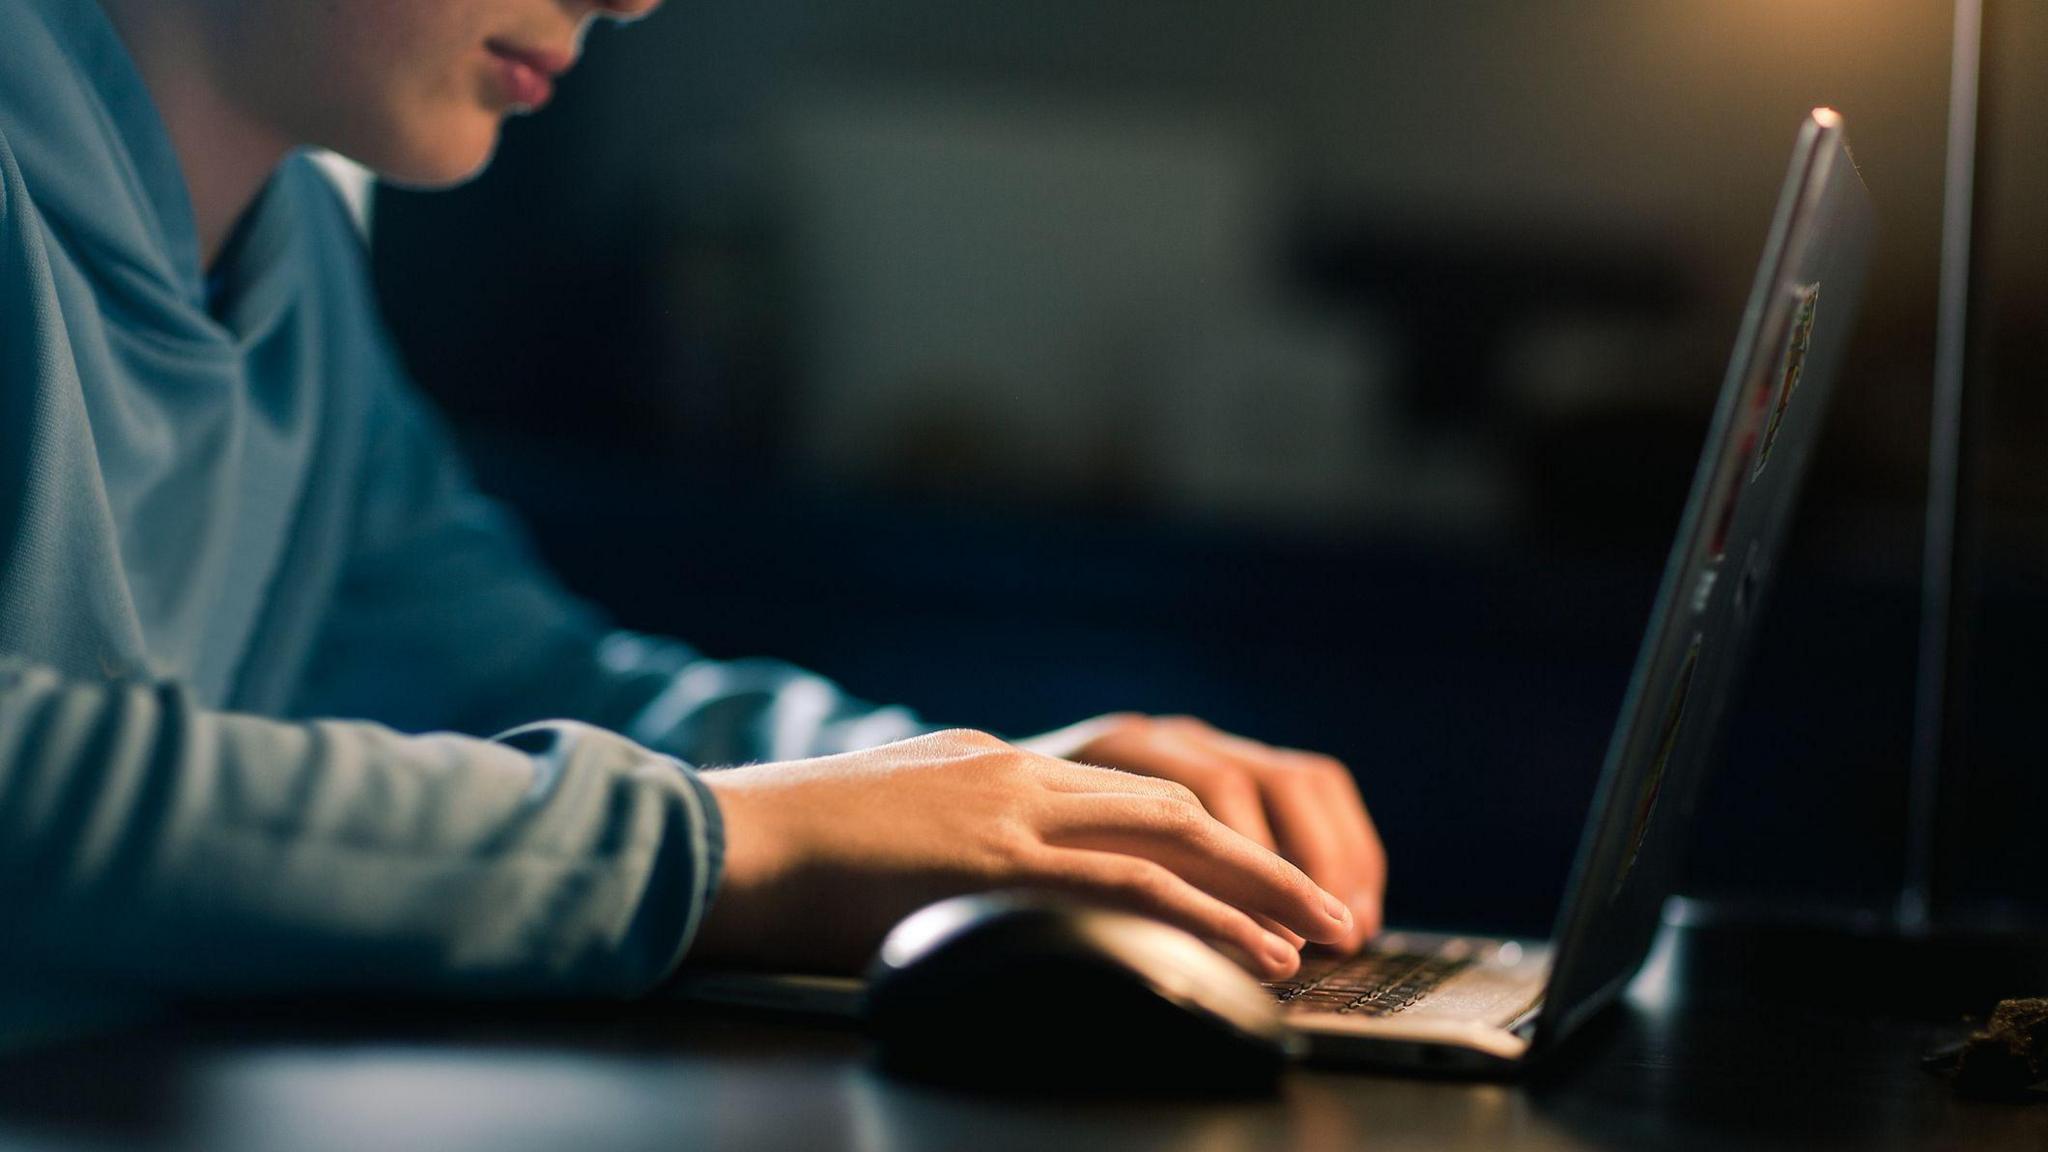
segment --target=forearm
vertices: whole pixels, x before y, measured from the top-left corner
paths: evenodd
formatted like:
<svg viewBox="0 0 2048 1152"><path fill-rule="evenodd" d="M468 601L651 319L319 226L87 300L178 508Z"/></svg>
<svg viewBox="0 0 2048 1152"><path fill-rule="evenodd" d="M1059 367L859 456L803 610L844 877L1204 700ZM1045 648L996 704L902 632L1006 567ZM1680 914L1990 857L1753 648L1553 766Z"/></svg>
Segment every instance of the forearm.
<svg viewBox="0 0 2048 1152"><path fill-rule="evenodd" d="M591 686L576 717L620 732L635 741L705 767L811 758L870 748L938 730L906 708L878 706L852 696L826 678L785 663L762 659L713 661L676 642L616 631L593 646Z"/></svg>
<svg viewBox="0 0 2048 1152"><path fill-rule="evenodd" d="M663 979L689 944L721 871L722 829L710 795L680 766L609 734L575 725L536 727L490 742L450 736L408 737L368 724L290 724L201 710L175 686L76 684L34 667L0 663L0 892L15 927L0 948L5 961L192 992L356 988L462 993L632 994Z"/></svg>
<svg viewBox="0 0 2048 1152"><path fill-rule="evenodd" d="M321 641L290 711L296 715L369 717L408 731L453 728L479 736L535 720L567 718L623 733L645 746L704 767L812 757L884 744L933 730L904 708L880 708L852 697L824 678L773 660L712 661L679 642L612 630L601 614L564 589L530 552L514 520L472 488L435 424L411 397L393 389L379 449L363 472L371 493L363 499L355 555L322 623Z"/></svg>

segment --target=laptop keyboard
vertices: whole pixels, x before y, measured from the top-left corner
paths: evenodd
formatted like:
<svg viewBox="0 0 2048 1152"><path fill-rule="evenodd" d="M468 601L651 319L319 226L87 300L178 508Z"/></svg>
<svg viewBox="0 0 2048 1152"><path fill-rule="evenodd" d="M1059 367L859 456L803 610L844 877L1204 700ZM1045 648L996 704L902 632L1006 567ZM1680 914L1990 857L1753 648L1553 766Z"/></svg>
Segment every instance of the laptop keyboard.
<svg viewBox="0 0 2048 1152"><path fill-rule="evenodd" d="M1390 951L1365 953L1352 957L1304 956L1301 970L1292 979L1264 984L1278 998L1286 1013L1333 1013L1375 1017L1395 1014L1410 1008L1472 963L1470 953L1455 955Z"/></svg>

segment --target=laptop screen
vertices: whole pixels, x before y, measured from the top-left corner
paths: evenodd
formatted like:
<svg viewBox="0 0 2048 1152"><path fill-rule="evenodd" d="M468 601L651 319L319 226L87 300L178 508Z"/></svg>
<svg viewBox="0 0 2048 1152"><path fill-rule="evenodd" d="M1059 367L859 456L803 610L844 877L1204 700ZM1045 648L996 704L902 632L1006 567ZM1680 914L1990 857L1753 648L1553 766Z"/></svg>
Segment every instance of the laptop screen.
<svg viewBox="0 0 2048 1152"><path fill-rule="evenodd" d="M1839 115L1824 109L1813 112L1801 129L1687 504L1621 711L1555 933L1557 952L1536 1045L1553 1043L1615 995L1646 957L1671 885L1694 801L1725 741L1728 713L1857 310L1875 218L1867 193L1849 153Z"/></svg>

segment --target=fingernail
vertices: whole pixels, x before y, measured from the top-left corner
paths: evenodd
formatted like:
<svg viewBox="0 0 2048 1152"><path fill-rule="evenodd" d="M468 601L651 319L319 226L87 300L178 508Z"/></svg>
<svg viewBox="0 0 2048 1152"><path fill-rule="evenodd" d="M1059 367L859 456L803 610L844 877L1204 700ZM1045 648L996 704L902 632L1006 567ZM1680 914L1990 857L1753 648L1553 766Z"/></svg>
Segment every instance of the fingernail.
<svg viewBox="0 0 2048 1152"><path fill-rule="evenodd" d="M1351 920L1352 913L1348 905L1330 893L1324 891L1325 910L1327 915L1341 926L1348 926Z"/></svg>
<svg viewBox="0 0 2048 1152"><path fill-rule="evenodd" d="M1299 964L1299 952L1284 940L1270 933L1265 934L1264 948L1265 956L1279 971L1275 974L1283 976L1294 972Z"/></svg>

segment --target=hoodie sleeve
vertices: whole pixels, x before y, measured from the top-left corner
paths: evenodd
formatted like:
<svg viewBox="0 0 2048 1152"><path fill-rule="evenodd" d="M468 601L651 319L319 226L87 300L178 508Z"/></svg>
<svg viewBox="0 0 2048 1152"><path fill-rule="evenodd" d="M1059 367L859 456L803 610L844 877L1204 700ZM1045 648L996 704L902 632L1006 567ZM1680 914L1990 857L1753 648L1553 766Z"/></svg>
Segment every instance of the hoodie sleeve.
<svg viewBox="0 0 2048 1152"><path fill-rule="evenodd" d="M693 774L612 734L573 723L528 727L491 742L453 736L407 737L365 722L294 724L201 709L178 685L69 681L43 667L0 657L0 902L10 920L0 960L17 967L189 992L288 992L359 989L462 993L634 994L664 979L688 946L719 877L722 838L716 804Z"/></svg>
<svg viewBox="0 0 2048 1152"><path fill-rule="evenodd" d="M446 728L481 734L542 718L566 717L614 730L661 752L707 767L815 756L883 744L933 730L904 708L878 707L853 698L824 678L773 660L713 661L678 642L611 630L595 611L563 590L541 566L504 510L474 490L446 433L423 402L395 374L379 396L360 482L359 525L340 591L294 711L307 715L367 716L406 730Z"/></svg>
<svg viewBox="0 0 2048 1152"><path fill-rule="evenodd" d="M5 595L0 591L0 810L0 971L192 993L305 992L344 989L480 994L629 995L655 986L680 962L713 898L722 870L723 823L710 791L678 761L596 727L569 722L524 727L491 741L452 735L406 736L372 722L289 722L217 709L180 682L90 676L94 661L61 643L12 643L81 610L80 601ZM49 543L83 536L57 515L92 509L90 455L46 451L55 421L38 381L63 374L67 350L34 334L62 330L50 296L33 290L50 277L4 136L0 138L0 306L0 322L15 339L0 339L0 440L10 450L0 471L0 573L61 570L77 556ZM405 550L405 501L425 491L371 490L371 557ZM539 611L515 579L479 602L557 623L567 615ZM364 677L399 668L411 653L402 636L389 662L347 645ZM341 623L402 628L405 613L387 606ZM543 651L507 621L504 639L530 657ZM406 454L394 438L371 466L395 465ZM404 588L357 574L354 590ZM478 560L452 529L451 552Z"/></svg>

